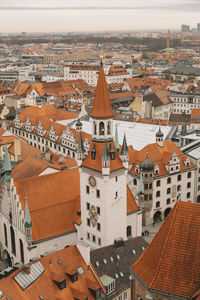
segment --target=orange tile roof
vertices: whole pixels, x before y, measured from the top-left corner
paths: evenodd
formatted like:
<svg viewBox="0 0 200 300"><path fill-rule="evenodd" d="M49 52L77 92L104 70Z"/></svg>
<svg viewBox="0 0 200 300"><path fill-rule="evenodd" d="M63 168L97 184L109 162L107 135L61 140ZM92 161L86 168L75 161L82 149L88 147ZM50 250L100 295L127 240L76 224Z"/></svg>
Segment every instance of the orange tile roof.
<svg viewBox="0 0 200 300"><path fill-rule="evenodd" d="M15 180L16 191L22 204L22 209L25 210L25 197L27 197L32 223L32 235L33 241L41 240L61 234L75 229L73 222L74 221L73 217L75 212L75 207L77 207L76 201L79 201L80 189L80 180L78 167L73 169L65 170L61 172L41 176L37 176L20 180Z"/></svg>
<svg viewBox="0 0 200 300"><path fill-rule="evenodd" d="M86 167L95 170L99 172L102 172L102 158L104 147L104 143L92 142L88 155L83 161L82 164L83 167ZM111 143L115 151L115 158L114 160L110 160L110 171L116 171L116 170L124 168L122 163L117 153L114 142L112 141L113 142L108 142L107 145L108 151L109 149L109 147ZM91 150L94 144L95 144L96 148L96 156L94 161L91 157Z"/></svg>
<svg viewBox="0 0 200 300"><path fill-rule="evenodd" d="M23 160L28 159L26 158L36 157L37 155L41 155L43 152L40 150L32 146L26 142L21 140L20 138L21 151L21 155ZM15 155L15 151L14 144L13 142L12 145L8 148L8 152L14 155Z"/></svg>
<svg viewBox="0 0 200 300"><path fill-rule="evenodd" d="M110 66L108 74L110 76L127 75L129 74L125 68L121 65L114 65Z"/></svg>
<svg viewBox="0 0 200 300"><path fill-rule="evenodd" d="M167 299L169 294L190 299L199 288L200 278L200 249L199 245L200 233L200 217L200 205L198 204L184 202L178 201L166 219L164 223L147 249L143 253L141 257L137 261L130 269L136 274L140 281L153 291L157 291L168 294Z"/></svg>
<svg viewBox="0 0 200 300"><path fill-rule="evenodd" d="M141 150L134 153L134 157L132 158L133 166L130 171L130 173L138 175L139 174L135 173L135 169L136 165L140 165L146 158L147 153L148 153L148 157L150 161L154 163L154 166L158 165L159 169L159 175L155 174L152 176L158 176L167 175L168 173L166 166L171 158L174 152L178 155L178 157L180 160L180 170L187 170L188 168L192 168L196 166L191 162L190 163L189 167L187 167L184 163L187 157L171 140L168 140L163 142L163 147L160 147L157 143L151 144L148 145Z"/></svg>
<svg viewBox="0 0 200 300"><path fill-rule="evenodd" d="M139 210L139 209L135 201L134 197L129 188L127 184L127 214L130 214Z"/></svg>
<svg viewBox="0 0 200 300"><path fill-rule="evenodd" d="M74 245L41 258L39 260L45 270L40 277L33 282L29 287L24 290L20 287L13 277L15 276L23 270L23 267L13 273L8 277L0 281L0 289L5 295L11 299L16 300L20 300L24 299L28 300L39 299L42 295L44 299L53 300L57 300L61 299L66 300L74 299L75 296L78 299L86 299L88 296L88 300L94 300L95 298L92 293L90 289L91 284L96 289L100 289L102 295L104 292L103 286L98 283L99 278L97 275L98 281L90 267L89 268L80 253L76 245ZM79 266L81 266L84 272L82 275L78 275L78 280L72 283L69 277L66 273L66 269L73 267L76 271ZM54 281L55 279L59 280L66 279L66 288L60 290ZM30 265L35 263L37 261L32 261ZM61 260L61 264L57 263Z"/></svg>
<svg viewBox="0 0 200 300"><path fill-rule="evenodd" d="M191 122L199 122L200 114L200 109L192 109L190 119Z"/></svg>
<svg viewBox="0 0 200 300"><path fill-rule="evenodd" d="M109 98L107 86L103 68L100 68L96 92L93 108L91 113L91 117L98 119L104 119L111 118L113 117L113 113Z"/></svg>

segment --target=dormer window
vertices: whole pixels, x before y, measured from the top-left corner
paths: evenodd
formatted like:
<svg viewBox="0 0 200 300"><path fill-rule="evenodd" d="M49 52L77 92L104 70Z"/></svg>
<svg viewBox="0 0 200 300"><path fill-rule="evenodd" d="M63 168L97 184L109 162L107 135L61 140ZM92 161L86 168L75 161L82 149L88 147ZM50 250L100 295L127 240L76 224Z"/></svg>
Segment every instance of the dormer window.
<svg viewBox="0 0 200 300"><path fill-rule="evenodd" d="M154 170L154 174L159 174L159 167L157 166L155 166Z"/></svg>
<svg viewBox="0 0 200 300"><path fill-rule="evenodd" d="M73 274L69 274L67 273L72 283L76 282L78 280L78 276L77 272Z"/></svg>

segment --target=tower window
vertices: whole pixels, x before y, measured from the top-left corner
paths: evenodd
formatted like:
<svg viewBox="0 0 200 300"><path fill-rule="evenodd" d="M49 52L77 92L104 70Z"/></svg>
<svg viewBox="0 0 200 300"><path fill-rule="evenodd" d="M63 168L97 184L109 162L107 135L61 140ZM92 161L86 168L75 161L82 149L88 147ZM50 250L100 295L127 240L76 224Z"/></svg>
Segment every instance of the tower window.
<svg viewBox="0 0 200 300"><path fill-rule="evenodd" d="M96 241L96 236L94 234L92 237L93 242L95 243Z"/></svg>
<svg viewBox="0 0 200 300"><path fill-rule="evenodd" d="M157 180L156 185L158 188L160 185L160 180Z"/></svg>
<svg viewBox="0 0 200 300"><path fill-rule="evenodd" d="M112 122L108 121L107 128L107 134L110 135L111 129L110 131L111 127L111 123Z"/></svg>
<svg viewBox="0 0 200 300"><path fill-rule="evenodd" d="M97 223L97 230L100 231L101 231L101 224L99 223Z"/></svg>
<svg viewBox="0 0 200 300"><path fill-rule="evenodd" d="M156 193L156 197L160 197L160 191L157 191Z"/></svg>
<svg viewBox="0 0 200 300"><path fill-rule="evenodd" d="M100 207L97 207L97 214L100 215Z"/></svg>
<svg viewBox="0 0 200 300"><path fill-rule="evenodd" d="M105 123L101 122L99 124L99 135L104 135L104 124Z"/></svg>
<svg viewBox="0 0 200 300"><path fill-rule="evenodd" d="M91 219L87 218L87 226L90 226L90 220Z"/></svg>
<svg viewBox="0 0 200 300"><path fill-rule="evenodd" d="M170 184L171 182L171 177L168 177L167 180L167 184Z"/></svg>
<svg viewBox="0 0 200 300"><path fill-rule="evenodd" d="M88 185L86 185L86 193L89 194L90 193L90 189Z"/></svg>
<svg viewBox="0 0 200 300"><path fill-rule="evenodd" d="M99 198L100 198L100 190L98 188L96 191L96 197Z"/></svg>
<svg viewBox="0 0 200 300"><path fill-rule="evenodd" d="M90 203L87 202L86 205L88 211L90 208Z"/></svg>
<svg viewBox="0 0 200 300"><path fill-rule="evenodd" d="M119 197L118 196L118 192L116 190L115 194L115 198Z"/></svg>
<svg viewBox="0 0 200 300"><path fill-rule="evenodd" d="M160 201L157 201L156 204L156 208L160 207Z"/></svg>

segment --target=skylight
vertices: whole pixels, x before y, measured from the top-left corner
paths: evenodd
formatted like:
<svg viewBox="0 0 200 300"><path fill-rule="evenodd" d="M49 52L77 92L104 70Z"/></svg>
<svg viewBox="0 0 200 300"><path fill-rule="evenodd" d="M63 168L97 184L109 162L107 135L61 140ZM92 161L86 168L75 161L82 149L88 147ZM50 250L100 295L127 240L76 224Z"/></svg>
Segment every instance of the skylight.
<svg viewBox="0 0 200 300"><path fill-rule="evenodd" d="M119 277L119 276L116 272L115 277L117 280Z"/></svg>
<svg viewBox="0 0 200 300"><path fill-rule="evenodd" d="M118 253L117 256L116 256L118 260L120 259L120 255Z"/></svg>
<svg viewBox="0 0 200 300"><path fill-rule="evenodd" d="M135 249L132 250L133 255L137 254L136 253Z"/></svg>
<svg viewBox="0 0 200 300"><path fill-rule="evenodd" d="M112 262L114 262L114 259L111 255L110 260Z"/></svg>
<svg viewBox="0 0 200 300"><path fill-rule="evenodd" d="M96 262L96 266L98 267L99 266L99 262L97 260Z"/></svg>
<svg viewBox="0 0 200 300"><path fill-rule="evenodd" d="M143 245L142 248L143 252L145 249L145 247Z"/></svg>
<svg viewBox="0 0 200 300"><path fill-rule="evenodd" d="M120 276L123 277L124 277L124 276L123 272L120 272Z"/></svg>
<svg viewBox="0 0 200 300"><path fill-rule="evenodd" d="M104 264L107 264L107 260L105 259L103 259Z"/></svg>
<svg viewBox="0 0 200 300"><path fill-rule="evenodd" d="M84 274L84 271L82 267L81 266L77 268L77 270L79 274L80 275Z"/></svg>

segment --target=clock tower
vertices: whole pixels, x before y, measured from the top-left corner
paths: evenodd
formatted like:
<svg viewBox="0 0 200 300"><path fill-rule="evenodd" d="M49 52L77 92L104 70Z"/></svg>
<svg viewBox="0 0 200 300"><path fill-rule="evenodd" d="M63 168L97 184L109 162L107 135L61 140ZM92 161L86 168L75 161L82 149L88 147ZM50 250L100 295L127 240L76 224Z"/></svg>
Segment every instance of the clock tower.
<svg viewBox="0 0 200 300"><path fill-rule="evenodd" d="M96 248L113 244L115 239L120 238L126 239L127 215L127 182L126 177L127 171L115 146L113 139L113 113L109 98L106 81L102 64L99 70L99 75L93 109L91 114L92 122L92 143L88 155L79 161L80 179L80 192L81 214L81 224L76 226L78 233L78 239L88 244L92 248ZM122 154L128 156L128 152Z"/></svg>

